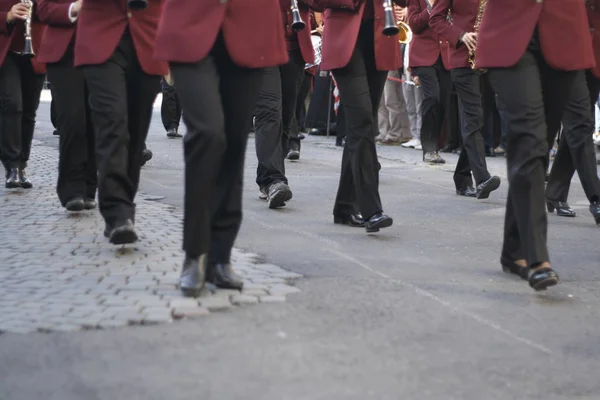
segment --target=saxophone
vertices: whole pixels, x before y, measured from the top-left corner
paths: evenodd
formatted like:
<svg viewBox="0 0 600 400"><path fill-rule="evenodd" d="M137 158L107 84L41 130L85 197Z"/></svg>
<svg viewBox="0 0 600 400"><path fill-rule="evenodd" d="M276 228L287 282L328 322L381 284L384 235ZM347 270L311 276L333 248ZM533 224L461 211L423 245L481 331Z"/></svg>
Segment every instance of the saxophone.
<svg viewBox="0 0 600 400"><path fill-rule="evenodd" d="M478 34L480 26L485 11L487 2L489 0L481 0L479 1L478 12L474 27L474 32ZM471 66L472 69L476 69L475 66L475 51L471 52L470 52L468 61ZM482 69L478 69L482 72L486 72Z"/></svg>

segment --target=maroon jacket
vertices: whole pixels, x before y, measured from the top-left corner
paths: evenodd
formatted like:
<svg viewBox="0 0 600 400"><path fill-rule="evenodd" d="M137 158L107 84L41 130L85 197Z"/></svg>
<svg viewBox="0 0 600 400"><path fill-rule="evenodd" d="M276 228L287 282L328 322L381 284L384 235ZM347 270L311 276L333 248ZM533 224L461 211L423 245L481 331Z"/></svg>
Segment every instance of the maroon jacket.
<svg viewBox="0 0 600 400"><path fill-rule="evenodd" d="M587 4L588 17L593 46L594 54L595 55L596 67L592 69L592 72L595 77L600 79L600 0L589 0Z"/></svg>
<svg viewBox="0 0 600 400"><path fill-rule="evenodd" d="M150 75L166 75L169 69L165 62L156 61L153 57L156 32L161 11L161 0L148 0L148 7L144 10L128 10L127 0L84 0L78 19L78 26L76 34L75 55L75 66L102 64L107 61L115 51L126 28L130 31L138 59L143 71ZM180 27L181 23L176 23L176 27Z"/></svg>
<svg viewBox="0 0 600 400"><path fill-rule="evenodd" d="M310 11L308 6L300 1L298 1L298 7L303 21L305 22L306 26L304 30L300 32L294 32L291 27L293 20L293 16L291 10L291 4L290 0L279 0L286 36L288 43L297 41L303 58L306 63L314 63L314 51L311 39L311 24Z"/></svg>
<svg viewBox="0 0 600 400"><path fill-rule="evenodd" d="M469 56L468 47L458 40L462 34L468 32L473 32L478 12L480 0L436 0L429 20L429 24L432 30L449 42L449 69L471 67L468 62ZM451 14L452 22L451 24L447 17L449 10Z"/></svg>
<svg viewBox="0 0 600 400"><path fill-rule="evenodd" d="M321 70L325 71L345 67L349 62L356 45L365 6L364 0L356 13L338 9L327 9L324 14L324 25ZM382 31L385 25L383 2L379 0L366 0L374 2L375 22L375 59L377 69L381 71L397 70L402 67L402 58L400 54L400 45L396 36L390 37L383 35ZM406 0L393 0L398 6L406 7ZM315 5L319 5L319 0L314 0Z"/></svg>
<svg viewBox="0 0 600 400"><path fill-rule="evenodd" d="M408 9L408 23L413 33L413 38L409 48L409 67L422 67L434 65L441 54L445 69L449 69L448 48L446 41L441 39L438 34L431 29L429 23L430 15L427 9L427 5L425 0L409 0Z"/></svg>
<svg viewBox="0 0 600 400"><path fill-rule="evenodd" d="M166 0L157 35L155 57L160 60L188 63L195 63L205 58L211 50L220 32L222 32L226 47L234 63L239 66L250 68L261 68L286 64L288 57L280 8L277 0Z"/></svg>
<svg viewBox="0 0 600 400"><path fill-rule="evenodd" d="M20 0L0 0L0 66L4 63L6 56L11 49L21 51L24 47L24 34L25 30L24 21L18 19L9 25L6 21L7 15L12 6L20 2ZM31 31L33 50L37 55L45 27L37 18L37 5L34 5L32 17ZM39 61L37 56L31 60L35 73L40 74L45 74L46 70L45 65Z"/></svg>
<svg viewBox="0 0 600 400"><path fill-rule="evenodd" d="M74 0L38 0L38 7L37 11L39 19L43 23L47 25L42 39L38 56L38 61L46 63L54 63L60 61L64 55L71 41L75 39L76 23L72 23L69 17L69 9Z"/></svg>
<svg viewBox="0 0 600 400"><path fill-rule="evenodd" d="M521 0L488 0L478 37L478 47L476 53L476 64L478 68L510 67L516 65L525 52L536 27L539 32L541 49L545 59L552 68L569 71L591 68L595 66L591 35L584 2L576 0L547 0L538 2Z"/></svg>

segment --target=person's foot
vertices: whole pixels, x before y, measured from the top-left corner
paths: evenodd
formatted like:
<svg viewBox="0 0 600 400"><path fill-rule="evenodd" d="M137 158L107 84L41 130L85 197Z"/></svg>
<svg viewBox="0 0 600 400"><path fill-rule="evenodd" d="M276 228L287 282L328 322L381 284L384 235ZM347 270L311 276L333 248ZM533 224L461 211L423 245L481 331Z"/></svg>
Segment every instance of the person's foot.
<svg viewBox="0 0 600 400"><path fill-rule="evenodd" d="M381 229L389 227L393 225L393 219L382 212L378 212L365 221L365 228L367 233L377 232Z"/></svg>
<svg viewBox="0 0 600 400"><path fill-rule="evenodd" d="M471 185L467 185L467 186L456 188L456 194L460 196L471 197L476 197L477 193L477 191Z"/></svg>
<svg viewBox="0 0 600 400"><path fill-rule="evenodd" d="M298 143L290 143L290 148L286 156L287 159L292 161L296 161L300 159L300 147Z"/></svg>
<svg viewBox="0 0 600 400"><path fill-rule="evenodd" d="M19 171L18 168L12 168L6 172L6 175L5 188L10 189L19 188L21 187L21 183L19 175Z"/></svg>
<svg viewBox="0 0 600 400"><path fill-rule="evenodd" d="M147 162L151 160L153 156L153 153L148 149L144 149L142 153L142 161L141 166L144 166Z"/></svg>
<svg viewBox="0 0 600 400"><path fill-rule="evenodd" d="M219 288L224 289L242 290L244 283L241 277L238 276L234 271L231 264L217 264L213 265L208 265L206 273L206 280Z"/></svg>
<svg viewBox="0 0 600 400"><path fill-rule="evenodd" d="M269 188L267 201L270 209L274 209L279 208L285 206L287 201L291 200L293 195L291 190L289 186L283 182L278 182L273 184Z"/></svg>
<svg viewBox="0 0 600 400"><path fill-rule="evenodd" d="M365 227L365 222L360 212L355 214L343 215L334 215L334 224L346 225L353 227Z"/></svg>
<svg viewBox="0 0 600 400"><path fill-rule="evenodd" d="M169 130L168 128L166 135L170 138L178 138L182 137L182 135L178 133L178 129L176 128L170 128Z"/></svg>
<svg viewBox="0 0 600 400"><path fill-rule="evenodd" d="M423 155L423 161L428 163L431 164L444 164L445 160L441 157L437 151L435 152L428 152Z"/></svg>
<svg viewBox="0 0 600 400"><path fill-rule="evenodd" d="M110 233L110 243L116 245L132 244L138 241L138 237L136 233L133 221L129 219L115 226Z"/></svg>
<svg viewBox="0 0 600 400"><path fill-rule="evenodd" d="M185 297L198 297L203 289L206 279L206 255L199 257L191 257L186 255L179 280L179 289Z"/></svg>
<svg viewBox="0 0 600 400"><path fill-rule="evenodd" d="M33 187L31 180L29 179L26 171L25 168L21 168L23 169L19 169L19 173L18 174L20 183L22 188L27 189L29 189Z"/></svg>
<svg viewBox="0 0 600 400"><path fill-rule="evenodd" d="M65 205L65 209L68 211L73 212L80 212L84 210L85 208L85 202L83 198L81 197L75 197L67 202Z"/></svg>
<svg viewBox="0 0 600 400"><path fill-rule="evenodd" d="M486 180L482 182L477 185L477 196L476 194L477 199L487 199L490 193L495 190L499 187L501 183L501 179L497 176L493 176Z"/></svg>
<svg viewBox="0 0 600 400"><path fill-rule="evenodd" d="M420 146L421 144L420 140L416 138L414 138L400 145L403 147L406 148L415 148L416 146Z"/></svg>
<svg viewBox="0 0 600 400"><path fill-rule="evenodd" d="M88 198L84 200L84 206L86 210L91 210L96 208L97 206L96 200L92 198Z"/></svg>
<svg viewBox="0 0 600 400"><path fill-rule="evenodd" d="M537 291L542 291L547 289L547 288L555 285L559 283L559 278L557 274L551 267L550 262L544 262L536 266L530 267L528 275L528 279L530 287Z"/></svg>
<svg viewBox="0 0 600 400"><path fill-rule="evenodd" d="M499 146L494 149L494 153L498 156L504 156L506 153L506 151L504 147L503 146Z"/></svg>

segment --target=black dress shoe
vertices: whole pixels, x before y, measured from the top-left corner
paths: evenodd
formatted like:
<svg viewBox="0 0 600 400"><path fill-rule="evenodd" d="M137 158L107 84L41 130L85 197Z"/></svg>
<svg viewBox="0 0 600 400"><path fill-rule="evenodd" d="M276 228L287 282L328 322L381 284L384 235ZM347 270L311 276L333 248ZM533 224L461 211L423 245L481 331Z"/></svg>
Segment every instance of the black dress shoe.
<svg viewBox="0 0 600 400"><path fill-rule="evenodd" d="M132 221L128 219L123 223L117 225L110 233L110 243L116 245L120 245L129 244L137 242L138 237L135 231L134 225Z"/></svg>
<svg viewBox="0 0 600 400"><path fill-rule="evenodd" d="M501 180L498 176L492 176L487 180L477 185L477 196L476 194L477 199L484 199L488 198L490 193L495 190L500 186Z"/></svg>
<svg viewBox="0 0 600 400"><path fill-rule="evenodd" d="M485 149L485 156L488 157L496 157L496 153L495 153L493 148L491 147L486 146Z"/></svg>
<svg viewBox="0 0 600 400"><path fill-rule="evenodd" d="M471 185L461 188L456 188L456 194L460 196L472 197L476 197L477 193L477 192Z"/></svg>
<svg viewBox="0 0 600 400"><path fill-rule="evenodd" d="M182 137L182 135L178 133L178 129L176 128L170 128L169 130L168 128L166 135L170 138L178 138Z"/></svg>
<svg viewBox="0 0 600 400"><path fill-rule="evenodd" d="M72 212L79 212L84 210L85 208L85 203L82 197L77 197L68 201L65 205L66 210Z"/></svg>
<svg viewBox="0 0 600 400"><path fill-rule="evenodd" d="M298 139L300 140L304 140L305 138L305 134L301 133L298 134Z"/></svg>
<svg viewBox="0 0 600 400"><path fill-rule="evenodd" d="M353 227L364 227L365 225L364 219L360 213L345 215L334 215L334 224L347 225Z"/></svg>
<svg viewBox="0 0 600 400"><path fill-rule="evenodd" d="M503 271L507 273L511 273L516 275L526 280L528 279L529 266L524 267L517 264L514 261L502 256L500 260Z"/></svg>
<svg viewBox="0 0 600 400"><path fill-rule="evenodd" d="M189 297L198 297L203 289L206 279L206 255L198 257L192 257L186 256L179 280L179 288L184 296Z"/></svg>
<svg viewBox="0 0 600 400"><path fill-rule="evenodd" d="M598 201L594 202L592 202L589 207L589 209L594 218L597 225L600 225L600 202Z"/></svg>
<svg viewBox="0 0 600 400"><path fill-rule="evenodd" d="M147 162L151 160L153 156L153 153L148 149L144 149L142 153L142 161L141 166L144 166Z"/></svg>
<svg viewBox="0 0 600 400"><path fill-rule="evenodd" d="M9 189L18 188L22 187L21 186L21 182L19 176L19 171L17 168L13 168L8 171L6 176L5 187Z"/></svg>
<svg viewBox="0 0 600 400"><path fill-rule="evenodd" d="M292 148L292 149L289 150L286 157L288 160L296 161L300 159L300 151L301 150Z"/></svg>
<svg viewBox="0 0 600 400"><path fill-rule="evenodd" d="M243 290L243 281L233 270L231 264L215 264L207 266L206 276L206 280L219 288L226 289Z"/></svg>
<svg viewBox="0 0 600 400"><path fill-rule="evenodd" d="M28 177L25 169L19 169L19 178L21 185L22 188L29 189L33 187L32 183Z"/></svg>
<svg viewBox="0 0 600 400"><path fill-rule="evenodd" d="M84 200L85 205L84 206L86 210L91 210L96 208L97 206L97 204L95 200L91 198L88 198Z"/></svg>
<svg viewBox="0 0 600 400"><path fill-rule="evenodd" d="M556 209L556 213L558 216L569 217L576 217L576 212L569 206L568 202L564 202L551 200L547 199L546 202L548 212L553 213Z"/></svg>
<svg viewBox="0 0 600 400"><path fill-rule="evenodd" d="M386 215L381 212L379 212L370 217L365 223L366 232L370 233L374 232L378 232L380 229L385 228L392 226L393 222L392 218Z"/></svg>
<svg viewBox="0 0 600 400"><path fill-rule="evenodd" d="M541 291L545 290L549 287L558 284L559 278L556 272L552 268L548 267L547 268L535 269L529 271L528 278L529 284L533 289L537 291Z"/></svg>

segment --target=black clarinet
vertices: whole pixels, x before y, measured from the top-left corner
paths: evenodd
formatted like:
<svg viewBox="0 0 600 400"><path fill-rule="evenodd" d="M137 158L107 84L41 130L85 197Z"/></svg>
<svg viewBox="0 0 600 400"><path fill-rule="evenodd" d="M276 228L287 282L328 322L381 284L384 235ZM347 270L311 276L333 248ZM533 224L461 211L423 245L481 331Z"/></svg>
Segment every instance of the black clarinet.
<svg viewBox="0 0 600 400"><path fill-rule="evenodd" d="M392 0L383 0L383 3L385 15L385 26L382 33L386 36L393 36L398 35L399 31L400 31L397 25L394 13L392 4Z"/></svg>
<svg viewBox="0 0 600 400"><path fill-rule="evenodd" d="M20 55L30 58L32 58L36 55L33 49L31 31L31 25L34 2L30 0L21 0L21 4L22 3L29 6L28 14L24 22L25 26L24 39L24 48Z"/></svg>
<svg viewBox="0 0 600 400"><path fill-rule="evenodd" d="M148 7L148 0L128 0L128 7L133 10L142 10Z"/></svg>
<svg viewBox="0 0 600 400"><path fill-rule="evenodd" d="M291 27L295 32L299 32L305 29L306 25L304 21L302 21L298 7L297 0L291 0L291 9L293 17L293 21L291 25Z"/></svg>

